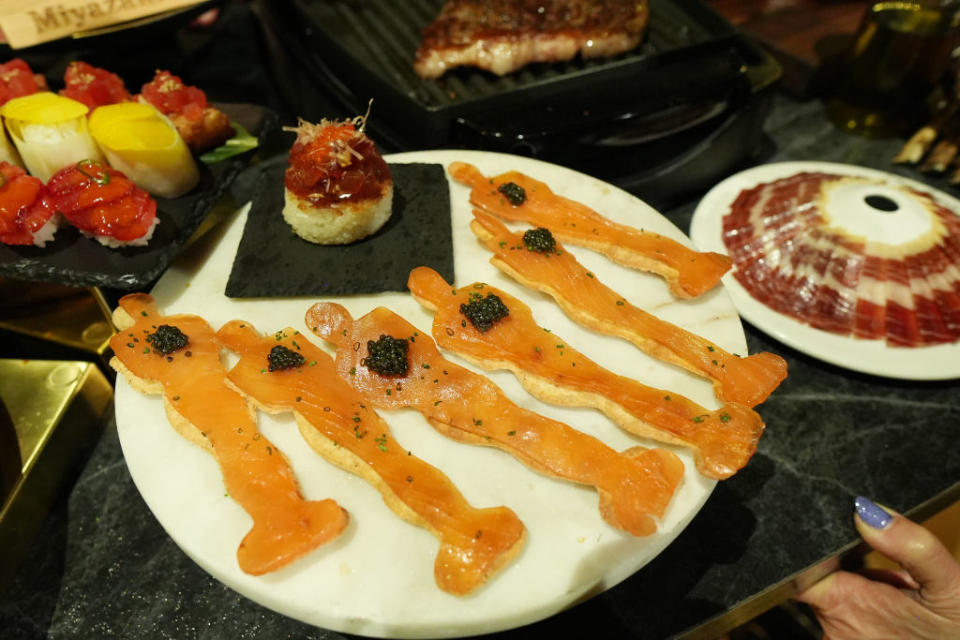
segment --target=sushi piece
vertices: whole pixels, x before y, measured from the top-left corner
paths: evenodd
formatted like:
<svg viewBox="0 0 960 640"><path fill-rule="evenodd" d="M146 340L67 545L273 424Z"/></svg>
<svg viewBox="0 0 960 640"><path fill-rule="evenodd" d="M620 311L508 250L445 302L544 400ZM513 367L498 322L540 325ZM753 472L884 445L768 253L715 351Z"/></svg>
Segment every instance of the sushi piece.
<svg viewBox="0 0 960 640"><path fill-rule="evenodd" d="M101 106L95 109L88 120L91 134L105 156L110 166L122 172L138 186L155 196L175 198L193 189L199 181L199 172L195 161L186 144L170 121L150 105L136 102L126 102Z"/></svg>
<svg viewBox="0 0 960 640"><path fill-rule="evenodd" d="M52 238L58 226L58 217L43 183L37 178L29 175L21 168L6 162L0 162L0 227L0 242L13 245L34 245L42 247Z"/></svg>
<svg viewBox="0 0 960 640"><path fill-rule="evenodd" d="M126 88L120 77L104 69L96 67L81 61L73 61L68 66L64 76L65 87L59 93L64 96L83 103L92 111L99 106L131 101L133 98Z"/></svg>
<svg viewBox="0 0 960 640"><path fill-rule="evenodd" d="M7 130L0 118L0 162L4 162L23 168L23 161L15 147L13 145L7 133Z"/></svg>
<svg viewBox="0 0 960 640"><path fill-rule="evenodd" d="M41 91L47 91L47 84L44 76L33 72L25 61L18 57L0 65L0 105L4 104L13 98L29 95Z"/></svg>
<svg viewBox="0 0 960 640"><path fill-rule="evenodd" d="M60 169L86 159L103 162L104 158L89 132L86 115L88 111L87 106L74 100L48 92L41 92L12 99L0 108L0 114L4 117L8 131L29 173L45 182Z"/></svg>
<svg viewBox="0 0 960 640"><path fill-rule="evenodd" d="M0 107L13 98L31 94L41 91L46 91L47 87L45 78L41 75L33 72L24 60L17 58L0 65ZM23 162L8 136L6 127L1 124L2 130L0 137L0 161L23 167Z"/></svg>
<svg viewBox="0 0 960 640"><path fill-rule="evenodd" d="M156 212L156 201L145 191L137 186L121 172L95 160L84 160L59 170L46 185L55 208L85 235L95 238L102 244L113 248L130 245L142 246L147 244L157 223Z"/></svg>
<svg viewBox="0 0 960 640"><path fill-rule="evenodd" d="M297 138L290 152L288 169L285 174L285 202L283 217L297 235L311 242L328 245L350 243L373 234L385 224L392 212L393 180L389 169L372 140L365 135L366 115L346 121L321 120L317 125L301 120L296 128Z"/></svg>
<svg viewBox="0 0 960 640"><path fill-rule="evenodd" d="M151 104L170 119L190 148L195 153L200 153L221 145L235 134L227 115L209 104L203 91L196 87L185 85L181 79L168 71L158 70L154 78L142 87L139 100Z"/></svg>

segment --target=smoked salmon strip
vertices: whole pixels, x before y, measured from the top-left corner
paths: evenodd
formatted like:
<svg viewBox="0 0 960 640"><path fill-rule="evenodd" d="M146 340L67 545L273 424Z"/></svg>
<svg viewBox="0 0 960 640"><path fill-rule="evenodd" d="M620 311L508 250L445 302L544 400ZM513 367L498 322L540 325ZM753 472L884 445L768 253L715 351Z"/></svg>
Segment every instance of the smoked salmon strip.
<svg viewBox="0 0 960 640"><path fill-rule="evenodd" d="M551 476L598 488L600 514L612 526L640 537L657 531L656 518L661 518L684 474L683 462L673 453L665 450L634 447L620 454L598 440L568 426L514 405L490 379L443 359L431 337L419 333L409 322L380 306L355 322L345 308L335 303L319 303L310 308L305 317L308 328L337 347L336 363L338 374L375 406L382 409L416 408L442 434L462 442L492 446L506 451L530 468ZM404 346L405 356L395 374L381 374L370 367L382 363L374 348L385 343Z"/></svg>
<svg viewBox="0 0 960 640"><path fill-rule="evenodd" d="M744 466L753 454L764 428L761 418L753 409L730 402L713 412L676 393L647 386L603 368L573 348L557 334L547 332L535 322L530 308L515 297L482 282L455 288L429 267L417 267L409 276L408 287L416 300L436 313L432 327L432 334L437 343L487 370L506 369L512 371L531 394L548 403L567 406L586 406L598 409L626 431L661 442L686 446L692 450L700 474L715 479L727 479ZM491 295L501 302L508 313L484 329L485 323L477 326L470 318Z"/></svg>
<svg viewBox="0 0 960 640"><path fill-rule="evenodd" d="M181 435L209 451L219 463L227 493L253 518L253 525L240 544L237 555L240 568L248 574L259 575L281 568L317 547L337 537L348 525L348 514L334 500L308 501L302 497L295 477L284 455L258 431L254 410L244 396L229 385L220 358L220 345L213 330L205 320L195 315L161 315L152 297L146 294L133 294L122 297L114 314L114 322L120 331L110 339L114 355L110 365L124 376L134 388L146 393L163 395L165 411L172 425Z"/></svg>
<svg viewBox="0 0 960 640"><path fill-rule="evenodd" d="M517 171L512 171L490 178L485 177L474 165L454 161L447 170L454 179L471 187L470 202L477 208L506 220L522 222L550 229L554 236L565 242L594 250L625 266L657 274L665 279L674 295L681 298L697 297L713 288L732 265L730 257L714 252L697 252L672 239L657 233L614 222L583 204L556 194L544 183Z"/></svg>
<svg viewBox="0 0 960 640"><path fill-rule="evenodd" d="M713 381L715 393L721 401L753 407L765 400L787 375L787 362L777 355L765 352L744 357L729 353L713 343L630 304L619 294L603 284L558 243L553 251L541 252L526 248L521 234L513 233L495 217L476 210L470 228L494 255L489 262L522 284L550 295L571 319L598 332L622 337L655 358L675 364Z"/></svg>
<svg viewBox="0 0 960 640"><path fill-rule="evenodd" d="M444 591L458 595L469 593L508 563L522 548L526 530L514 512L505 507L473 509L445 474L412 454L394 439L387 424L348 384L338 377L332 358L291 328L264 337L248 323L236 320L224 325L217 334L226 347L240 355L240 361L228 372L229 381L254 400L259 409L271 413L294 412L302 435L311 447L330 462L366 480L380 492L386 504L401 518L433 533L441 542L434 566L435 583Z"/></svg>

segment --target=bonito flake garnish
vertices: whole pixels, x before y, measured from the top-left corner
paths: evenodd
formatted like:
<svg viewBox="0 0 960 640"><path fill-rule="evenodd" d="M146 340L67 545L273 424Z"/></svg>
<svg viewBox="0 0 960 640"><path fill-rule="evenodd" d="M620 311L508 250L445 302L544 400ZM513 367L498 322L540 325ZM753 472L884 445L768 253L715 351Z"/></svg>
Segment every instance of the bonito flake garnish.
<svg viewBox="0 0 960 640"><path fill-rule="evenodd" d="M321 119L319 123L312 123L299 117L297 127L283 127L284 131L295 132L297 135L296 144L308 148L310 157L318 163L323 163L329 158L334 160L340 167L348 167L355 160L362 160L364 156L353 147L366 138L365 130L372 100L367 111L364 115L345 120L335 120Z"/></svg>

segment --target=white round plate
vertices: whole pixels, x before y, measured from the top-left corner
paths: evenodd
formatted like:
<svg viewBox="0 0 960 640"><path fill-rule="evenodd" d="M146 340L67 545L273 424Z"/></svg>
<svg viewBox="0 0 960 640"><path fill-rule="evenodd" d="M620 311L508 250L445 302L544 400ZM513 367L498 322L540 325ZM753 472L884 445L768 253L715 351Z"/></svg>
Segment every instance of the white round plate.
<svg viewBox="0 0 960 640"><path fill-rule="evenodd" d="M723 280L737 309L744 319L787 345L816 358L854 371L900 379L925 380L943 380L960 376L960 343L911 348L890 347L882 340L865 340L836 334L814 328L776 311L753 298L738 282L731 271L724 276ZM883 180L895 185L903 185L931 194L940 204L960 213L960 201L928 185L900 176L876 170L844 164L821 162L784 162L757 166L729 177L711 189L698 204L691 223L690 237L700 250L728 253L722 239L722 220L740 192L760 184L804 172L820 172Z"/></svg>
<svg viewBox="0 0 960 640"><path fill-rule="evenodd" d="M351 515L350 525L342 537L272 574L255 578L240 571L234 554L251 524L248 515L226 495L217 463L207 453L179 436L167 422L159 398L140 394L118 378L116 392L117 422L124 455L135 483L151 510L175 542L211 575L252 600L303 622L344 632L383 637L450 637L497 631L539 620L613 586L656 557L684 528L703 505L716 483L699 475L688 452L676 449L686 466L685 477L655 535L637 539L612 528L600 518L596 490L536 474L502 451L457 443L438 434L415 411L380 411L401 444L446 473L475 507L506 505L515 511L528 529L526 546L511 564L468 597L455 597L436 588L432 568L439 544L430 534L397 518L368 484L319 458L299 437L292 417L259 415L260 429L287 455L307 499L335 498ZM609 369L691 398L711 409L718 408L710 384L676 367L656 362L624 341L593 333L570 322L546 296L521 288L488 263L490 255L469 230L468 187L450 183L457 285L483 280L528 302L538 322ZM316 298L228 299L223 293L246 217L243 211L223 229L221 237L201 241L166 273L153 292L162 312L201 314L215 328L236 317L252 323L263 333L289 326L304 330L303 315ZM391 163L449 163L455 160L470 161L490 176L513 168L548 182L556 191L592 206L615 220L651 229L689 244L681 232L653 209L627 193L583 174L532 159L480 152L430 151L389 156ZM742 326L728 295L720 287L696 301L675 301L660 278L618 267L592 251L575 250L590 270L633 302L716 342L730 352L747 353ZM554 407L535 401L509 373L497 372L488 375L518 404L565 422L604 441L618 450L649 442L624 433L597 411ZM429 336L432 317L406 293L337 297L356 318L381 305L401 314Z"/></svg>

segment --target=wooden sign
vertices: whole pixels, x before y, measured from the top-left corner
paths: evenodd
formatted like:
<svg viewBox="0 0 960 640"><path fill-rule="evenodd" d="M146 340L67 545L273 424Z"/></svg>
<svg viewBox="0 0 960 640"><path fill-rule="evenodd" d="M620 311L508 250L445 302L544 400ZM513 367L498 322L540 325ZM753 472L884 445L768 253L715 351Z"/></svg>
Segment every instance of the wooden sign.
<svg viewBox="0 0 960 640"><path fill-rule="evenodd" d="M96 30L199 4L204 0L0 0L0 27L11 47L17 49L48 41Z"/></svg>

